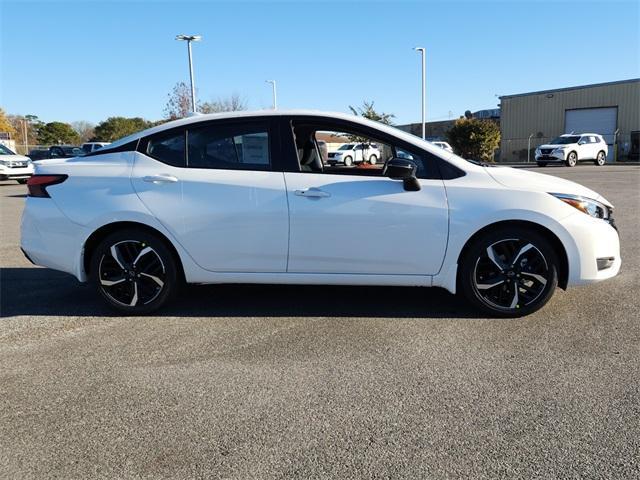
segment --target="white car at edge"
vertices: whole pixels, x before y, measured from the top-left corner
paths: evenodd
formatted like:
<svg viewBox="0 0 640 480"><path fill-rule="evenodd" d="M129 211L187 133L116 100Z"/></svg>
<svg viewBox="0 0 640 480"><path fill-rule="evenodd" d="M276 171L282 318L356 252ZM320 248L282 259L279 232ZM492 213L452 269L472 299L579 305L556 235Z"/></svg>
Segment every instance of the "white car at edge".
<svg viewBox="0 0 640 480"><path fill-rule="evenodd" d="M28 179L33 173L34 169L30 158L18 154L14 152L6 146L0 143L0 181L5 180L15 180L19 183L26 183Z"/></svg>
<svg viewBox="0 0 640 480"><path fill-rule="evenodd" d="M172 122L135 134L84 157L42 162L28 183L29 191L21 226L21 248L33 263L73 274L80 282L91 281L109 305L130 314L148 313L170 301L180 283L233 283L440 286L452 293L460 292L476 307L489 315L510 317L526 315L544 306L556 288L598 282L616 276L621 264L619 238L612 217L613 206L596 192L572 182L523 170L474 164L397 129L350 115L305 111L264 111L202 115ZM339 131L374 139L379 144L389 145L393 154L382 168L346 169L323 165L315 137L315 131Z"/></svg>
<svg viewBox="0 0 640 480"><path fill-rule="evenodd" d="M581 161L591 161L599 166L605 165L608 152L608 146L604 139L601 135L592 133L576 134L564 134L551 141L549 144L542 145L536 148L535 153L535 158L538 165L543 167L550 163L563 163L571 168Z"/></svg>

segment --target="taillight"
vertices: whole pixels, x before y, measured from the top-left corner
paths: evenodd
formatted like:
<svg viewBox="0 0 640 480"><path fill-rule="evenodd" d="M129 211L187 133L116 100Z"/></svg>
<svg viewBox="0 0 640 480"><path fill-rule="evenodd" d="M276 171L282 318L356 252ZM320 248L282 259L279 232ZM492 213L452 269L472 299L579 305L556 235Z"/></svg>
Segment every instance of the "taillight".
<svg viewBox="0 0 640 480"><path fill-rule="evenodd" d="M68 177L68 175L33 175L28 179L27 184L29 196L43 198L50 198L50 196L46 190L46 187L64 182Z"/></svg>

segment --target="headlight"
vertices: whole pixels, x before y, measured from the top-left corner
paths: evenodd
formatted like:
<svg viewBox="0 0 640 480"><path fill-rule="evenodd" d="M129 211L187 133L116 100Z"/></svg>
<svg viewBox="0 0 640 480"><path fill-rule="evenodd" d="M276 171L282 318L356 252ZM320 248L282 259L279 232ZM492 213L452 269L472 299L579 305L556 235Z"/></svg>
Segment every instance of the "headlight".
<svg viewBox="0 0 640 480"><path fill-rule="evenodd" d="M564 148L557 148L553 150L553 153L564 153Z"/></svg>
<svg viewBox="0 0 640 480"><path fill-rule="evenodd" d="M601 219L608 220L610 216L610 208L603 204L595 200L580 196L567 194L552 193L550 194L571 206L592 217Z"/></svg>

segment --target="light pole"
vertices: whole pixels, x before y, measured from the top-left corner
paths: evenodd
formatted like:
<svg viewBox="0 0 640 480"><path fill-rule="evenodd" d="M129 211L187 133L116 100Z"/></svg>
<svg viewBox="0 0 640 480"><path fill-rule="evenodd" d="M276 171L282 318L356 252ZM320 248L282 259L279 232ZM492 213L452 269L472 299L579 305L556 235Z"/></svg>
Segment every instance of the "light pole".
<svg viewBox="0 0 640 480"><path fill-rule="evenodd" d="M186 35L183 34L175 36L175 40L187 41L188 50L189 68L190 74L191 94L192 106L192 110L195 114L196 110L196 99L193 70L192 55L191 42L196 41L200 41L202 37L199 35Z"/></svg>
<svg viewBox="0 0 640 480"><path fill-rule="evenodd" d="M531 140L534 135L533 133L529 135L528 140L527 158L527 163L531 162L530 161L530 160Z"/></svg>
<svg viewBox="0 0 640 480"><path fill-rule="evenodd" d="M423 141L426 137L425 117L426 113L426 85L425 81L426 71L426 49L423 47L415 47L414 50L421 52L422 60L422 106L421 104L422 112L422 135Z"/></svg>
<svg viewBox="0 0 640 480"><path fill-rule="evenodd" d="M265 82L270 84L272 85L273 99L273 109L276 110L277 110L277 95L276 84L276 80L266 80Z"/></svg>

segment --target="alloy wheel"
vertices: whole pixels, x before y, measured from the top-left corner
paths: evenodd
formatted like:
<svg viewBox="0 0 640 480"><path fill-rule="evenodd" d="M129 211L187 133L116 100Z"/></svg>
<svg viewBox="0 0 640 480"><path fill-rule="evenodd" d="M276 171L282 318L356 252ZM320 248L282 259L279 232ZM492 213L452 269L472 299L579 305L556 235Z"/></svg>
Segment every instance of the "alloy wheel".
<svg viewBox="0 0 640 480"><path fill-rule="evenodd" d="M543 293L550 279L550 271L549 266L544 256L538 248L529 241L514 238L499 241L489 245L476 262L473 274L473 285L479 298L489 306L505 311L512 311L520 309L535 302Z"/></svg>
<svg viewBox="0 0 640 480"><path fill-rule="evenodd" d="M606 157L604 153L602 151L598 153L597 159L597 163L599 166L603 166L606 162Z"/></svg>
<svg viewBox="0 0 640 480"><path fill-rule="evenodd" d="M576 156L575 152L571 152L568 157L567 161L567 165L571 167L575 166L577 163L577 154Z"/></svg>
<svg viewBox="0 0 640 480"><path fill-rule="evenodd" d="M165 288L166 276L166 269L159 254L145 242L133 240L123 240L111 245L108 251L103 254L99 261L98 274L100 287L105 295L118 304L125 306L132 307L147 305L155 300Z"/></svg>

